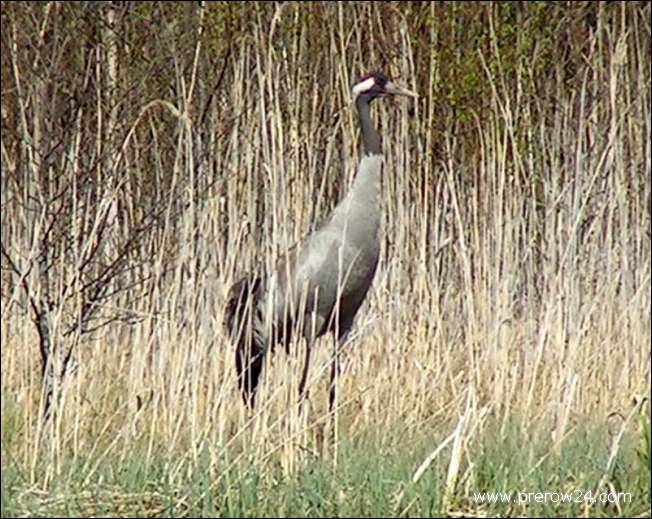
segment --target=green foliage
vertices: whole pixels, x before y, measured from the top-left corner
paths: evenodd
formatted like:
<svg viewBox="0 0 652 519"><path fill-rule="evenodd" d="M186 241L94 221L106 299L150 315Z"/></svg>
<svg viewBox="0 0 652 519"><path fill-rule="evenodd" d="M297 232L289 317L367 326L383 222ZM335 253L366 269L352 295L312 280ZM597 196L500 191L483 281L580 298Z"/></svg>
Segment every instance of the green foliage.
<svg viewBox="0 0 652 519"><path fill-rule="evenodd" d="M353 441L343 440L336 471L328 458L312 458L289 474L273 464L259 471L244 461L228 468L210 457L209 449L204 449L195 462L182 471L170 470L177 465L178 455L161 451L149 456L138 450L121 463L112 459L104 460L91 475L88 460L78 460L50 482L44 492L31 491L21 475L24 469L14 462L3 463L2 490L3 517L22 514L49 516L61 514L73 516L114 515L191 517L218 516L265 517L269 516L330 517L429 516L459 511L484 515L546 517L582 515L588 509L590 516L611 516L616 509L612 505L600 503L600 493L623 492L619 503L624 515L638 515L650 509L650 495L642 490L649 486L649 466L632 437L624 441L617 458L617 472L602 490L598 487L609 453L606 431L587 423L576 429L556 451L546 433L529 430L515 423L502 432L498 427L489 426L482 435L472 442L464 468L469 470L466 480L459 483L447 505L443 501L449 451L445 449L416 484L411 481L414 470L433 447L430 434L421 433L396 447L400 434L379 435L371 434ZM508 492L521 495L521 503L480 503L478 494ZM553 496L538 504L533 495L538 492L571 496L572 502L558 503ZM47 469L39 464L36 471Z"/></svg>
<svg viewBox="0 0 652 519"><path fill-rule="evenodd" d="M651 485L652 477L652 449L651 430L650 415L641 416L640 425L640 442L636 450L636 454L640 463L639 469L645 474L647 470L647 478L642 478L638 490L641 495L646 496L647 501L650 502Z"/></svg>

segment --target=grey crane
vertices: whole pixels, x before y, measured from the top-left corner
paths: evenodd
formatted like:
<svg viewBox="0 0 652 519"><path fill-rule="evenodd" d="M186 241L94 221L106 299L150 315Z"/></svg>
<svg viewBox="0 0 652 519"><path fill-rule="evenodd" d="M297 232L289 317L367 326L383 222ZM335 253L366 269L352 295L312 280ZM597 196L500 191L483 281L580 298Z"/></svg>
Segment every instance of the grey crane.
<svg viewBox="0 0 652 519"><path fill-rule="evenodd" d="M306 340L306 354L299 387L300 400L304 397L310 361L311 350L316 339L327 332L333 332L336 339L331 369L329 404L332 411L336 397L336 379L339 368L338 354L373 280L379 258L380 196L380 183L382 163L381 138L370 117L370 103L379 96L398 95L417 97L414 93L394 83L384 74L379 72L362 76L353 86L352 93L359 118L363 143L363 154L353 186L324 222L311 234L287 251L268 274L250 274L236 282L230 289L225 310L225 325L236 346L235 361L239 387L245 401L250 407L254 406L256 392L266 353L282 343L288 350L291 336L298 333Z"/></svg>

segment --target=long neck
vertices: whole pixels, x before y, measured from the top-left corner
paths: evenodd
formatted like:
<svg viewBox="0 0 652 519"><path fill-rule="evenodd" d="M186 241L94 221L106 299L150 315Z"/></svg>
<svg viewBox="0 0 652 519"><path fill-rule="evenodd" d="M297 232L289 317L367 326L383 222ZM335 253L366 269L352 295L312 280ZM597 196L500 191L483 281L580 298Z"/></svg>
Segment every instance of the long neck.
<svg viewBox="0 0 652 519"><path fill-rule="evenodd" d="M363 143L363 153L355 179L347 195L343 198L335 209L329 224L335 228L340 227L348 229L347 240L361 244L365 247L373 249L378 240L378 232L380 224L380 182L382 163L380 137L371 120L370 113L369 99L361 96L355 101L360 121Z"/></svg>
<svg viewBox="0 0 652 519"><path fill-rule="evenodd" d="M357 174L349 192L340 205L342 206L338 212L345 214L347 219L351 218L359 221L358 227L369 227L368 231L374 234L377 230L380 217L380 188L382 160L380 137L370 117L370 100L364 96L360 96L356 101L356 105L360 121L363 144L363 155L360 162Z"/></svg>
<svg viewBox="0 0 652 519"><path fill-rule="evenodd" d="M361 128L365 156L381 154L381 146L380 135L374 126L370 116L370 100L367 96L361 95L356 100L356 107L358 112Z"/></svg>

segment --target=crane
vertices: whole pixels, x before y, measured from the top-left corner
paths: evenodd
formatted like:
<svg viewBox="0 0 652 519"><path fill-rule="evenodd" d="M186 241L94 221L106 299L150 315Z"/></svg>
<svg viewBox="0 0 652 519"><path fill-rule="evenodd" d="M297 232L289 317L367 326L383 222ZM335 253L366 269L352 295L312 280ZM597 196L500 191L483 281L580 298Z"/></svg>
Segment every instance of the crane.
<svg viewBox="0 0 652 519"><path fill-rule="evenodd" d="M291 337L297 333L306 340L306 353L299 386L300 401L304 398L312 348L316 339L330 331L335 337L330 379L329 408L333 410L336 400L336 385L339 368L339 354L355 317L371 285L377 267L380 247L379 232L381 216L380 185L382 162L381 138L370 117L370 106L373 100L382 96L396 95L416 97L415 93L397 84L382 72L363 75L352 87L352 95L359 119L363 144L363 153L352 187L319 227L277 260L271 272L247 274L230 288L225 309L225 326L236 346L235 361L238 383L245 403L253 408L266 353L282 343L288 351Z"/></svg>

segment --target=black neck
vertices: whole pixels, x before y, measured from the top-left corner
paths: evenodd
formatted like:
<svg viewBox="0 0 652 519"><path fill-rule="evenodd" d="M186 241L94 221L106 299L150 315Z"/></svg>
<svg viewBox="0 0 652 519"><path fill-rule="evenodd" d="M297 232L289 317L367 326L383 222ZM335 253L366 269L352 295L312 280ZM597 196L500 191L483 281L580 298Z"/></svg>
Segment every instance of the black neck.
<svg viewBox="0 0 652 519"><path fill-rule="evenodd" d="M381 146L380 135L374 126L370 116L370 103L371 99L367 96L361 94L356 100L356 106L359 116L361 127L364 150L364 155L377 155L381 154Z"/></svg>

